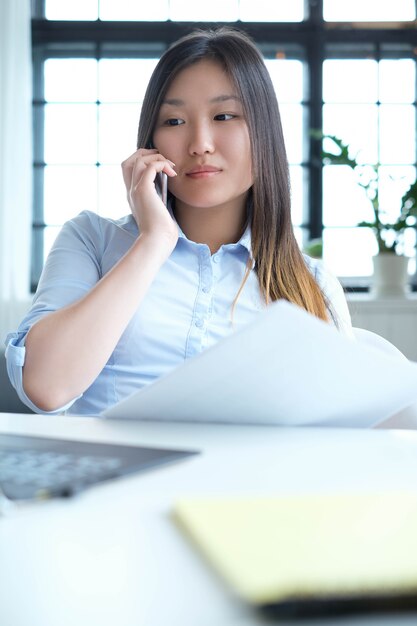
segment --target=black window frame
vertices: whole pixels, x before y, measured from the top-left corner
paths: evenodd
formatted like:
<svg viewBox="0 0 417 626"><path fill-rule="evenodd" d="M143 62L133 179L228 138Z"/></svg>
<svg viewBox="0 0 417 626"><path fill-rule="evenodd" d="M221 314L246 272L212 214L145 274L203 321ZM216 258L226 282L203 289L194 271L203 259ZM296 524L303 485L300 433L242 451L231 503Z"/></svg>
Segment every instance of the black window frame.
<svg viewBox="0 0 417 626"><path fill-rule="evenodd" d="M43 230L46 226L43 217L43 177L40 173L45 165L43 158L43 121L42 108L45 103L43 92L43 63L46 58L53 57L77 56L101 58L103 49L106 45L123 46L123 57L129 56L129 45L135 47L140 42L145 48L156 44L160 49L164 49L180 37L196 28L210 25L222 25L222 22L211 23L189 22L138 22L84 21L51 21L44 17L44 0L32 0L33 95L34 117L34 158L33 235L31 281L31 289L35 290L43 263ZM306 100L302 103L308 106L308 128L322 129L323 105L322 89L323 83L323 63L331 46L346 47L346 57L338 55L337 58L351 58L353 48L361 58L381 59L381 47L387 44L391 45L395 59L395 49L405 45L412 49L414 60L417 64L417 21L388 24L382 23L364 24L341 22L326 22L323 18L323 0L305 0L305 20L301 22L228 22L224 24L244 30L254 39L262 50L288 49L292 46L304 50L304 60L307 65ZM302 164L308 169L307 206L308 213L303 226L307 239L321 238L323 232L322 203L323 188L322 175L321 141L306 135L305 158ZM367 288L359 278L355 283L347 286L349 290L362 291ZM413 279L413 289L417 289L417 272ZM417 127L417 100L414 105ZM417 155L413 166L417 167Z"/></svg>

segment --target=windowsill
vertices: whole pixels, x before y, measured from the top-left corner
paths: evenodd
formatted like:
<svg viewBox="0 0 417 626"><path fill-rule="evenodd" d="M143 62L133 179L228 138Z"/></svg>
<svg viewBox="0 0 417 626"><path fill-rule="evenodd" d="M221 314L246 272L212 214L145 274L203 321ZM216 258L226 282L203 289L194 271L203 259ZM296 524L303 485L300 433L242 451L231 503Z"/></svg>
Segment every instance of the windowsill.
<svg viewBox="0 0 417 626"><path fill-rule="evenodd" d="M349 305L359 306L362 308L377 310L375 309L389 309L392 311L398 311L407 309L415 309L417 302L417 293L413 292L407 293L402 296L390 296L376 297L368 292L355 293L347 293L346 298Z"/></svg>
<svg viewBox="0 0 417 626"><path fill-rule="evenodd" d="M369 291L372 277L339 277L339 280L348 298L353 295L360 294L369 296ZM410 296L415 293L417 293L417 283L414 275L409 278L414 282L410 286Z"/></svg>

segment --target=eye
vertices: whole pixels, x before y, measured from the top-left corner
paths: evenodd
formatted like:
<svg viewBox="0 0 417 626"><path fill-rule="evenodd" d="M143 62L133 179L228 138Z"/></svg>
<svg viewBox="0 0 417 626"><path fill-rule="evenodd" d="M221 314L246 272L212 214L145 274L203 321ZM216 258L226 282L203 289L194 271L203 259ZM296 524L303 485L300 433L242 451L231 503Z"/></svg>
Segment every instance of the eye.
<svg viewBox="0 0 417 626"><path fill-rule="evenodd" d="M223 113L225 114L219 114L214 117L215 120L218 121L227 121L236 117L236 115Z"/></svg>
<svg viewBox="0 0 417 626"><path fill-rule="evenodd" d="M164 122L165 125L170 126L178 126L183 124L185 122L179 118L170 118Z"/></svg>

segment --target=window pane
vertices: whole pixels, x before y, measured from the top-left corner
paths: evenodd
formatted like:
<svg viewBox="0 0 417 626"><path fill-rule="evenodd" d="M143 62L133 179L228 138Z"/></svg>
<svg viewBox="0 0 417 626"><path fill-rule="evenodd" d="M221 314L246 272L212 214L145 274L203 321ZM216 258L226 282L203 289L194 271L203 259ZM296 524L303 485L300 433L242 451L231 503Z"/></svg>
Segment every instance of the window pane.
<svg viewBox="0 0 417 626"><path fill-rule="evenodd" d="M126 0L100 0L100 19L104 20L125 21L162 21L168 19L169 11L169 0L153 0L150 2Z"/></svg>
<svg viewBox="0 0 417 626"><path fill-rule="evenodd" d="M96 20L98 17L98 0L71 0L71 2L65 2L62 0L45 0L45 14L47 19L54 20Z"/></svg>
<svg viewBox="0 0 417 626"><path fill-rule="evenodd" d="M381 105L380 110L380 159L381 163L401 164L414 163L416 158L415 119L415 111L413 106L402 105Z"/></svg>
<svg viewBox="0 0 417 626"><path fill-rule="evenodd" d="M97 99L97 61L93 59L50 59L45 61L44 68L45 92L45 100L59 102L95 102Z"/></svg>
<svg viewBox="0 0 417 626"><path fill-rule="evenodd" d="M400 200L409 187L416 180L416 172L414 167L410 166L390 166L380 166L379 171L380 190L379 197L380 207L384 214L384 219L386 216L386 221L393 221L398 217L400 208Z"/></svg>
<svg viewBox="0 0 417 626"><path fill-rule="evenodd" d="M303 161L303 105L295 105L285 104L280 107L284 136L288 159L291 164L297 164Z"/></svg>
<svg viewBox="0 0 417 626"><path fill-rule="evenodd" d="M124 104L112 104L108 105L100 105L99 110L99 122L98 141L99 145L98 160L100 163L111 164L120 164L136 150L136 144L139 115L139 107L136 105Z"/></svg>
<svg viewBox="0 0 417 626"><path fill-rule="evenodd" d="M296 227L295 229L294 227L294 232L296 240L301 250L303 249L304 244L307 239L306 230L302 228Z"/></svg>
<svg viewBox="0 0 417 626"><path fill-rule="evenodd" d="M213 21L215 22L222 21L226 22L231 21L235 21L239 18L238 0L210 0L210 2L190 2L190 0L170 0L170 19L174 21Z"/></svg>
<svg viewBox="0 0 417 626"><path fill-rule="evenodd" d="M323 167L323 222L325 226L339 227L344 226L355 226L361 221L367 221L373 218L372 206L366 195L365 191L358 184L359 177L349 166L337 165Z"/></svg>
<svg viewBox="0 0 417 626"><path fill-rule="evenodd" d="M361 103L368 102L376 102L378 98L378 65L376 61L372 60L358 60L326 60L323 65L323 98L325 102Z"/></svg>
<svg viewBox="0 0 417 626"><path fill-rule="evenodd" d="M294 164L303 162L303 147L304 125L303 121L304 111L302 104L287 104L290 103L301 103L303 99L303 63L297 60L267 59L265 62L273 82L280 108L287 152L290 163Z"/></svg>
<svg viewBox="0 0 417 626"><path fill-rule="evenodd" d="M116 219L130 213L130 208L127 201L126 190L123 180L121 166L100 166L98 169L98 213L102 216Z"/></svg>
<svg viewBox="0 0 417 626"><path fill-rule="evenodd" d="M44 174L44 218L46 224L57 225L62 224L84 210L97 211L97 166L46 166Z"/></svg>
<svg viewBox="0 0 417 626"><path fill-rule="evenodd" d="M291 3L286 0L274 0L272 3L271 0L240 0L240 5L239 18L243 21L255 22L259 21L272 22L298 22L304 20L304 0L291 0Z"/></svg>
<svg viewBox="0 0 417 626"><path fill-rule="evenodd" d="M265 63L271 76L277 96L278 101L280 104L284 102L301 102L303 99L303 63L297 60L284 60L266 59Z"/></svg>
<svg viewBox="0 0 417 626"><path fill-rule="evenodd" d="M323 239L324 244L323 253L323 257L325 262L335 274L341 277L370 277L373 273L373 268L372 257L377 254L377 247L374 235L368 228L342 229L328 229L324 230ZM404 244L402 252L407 256L412 257L409 267L409 272L415 272L415 246L416 242L415 229L411 228L406 231L404 239Z"/></svg>
<svg viewBox="0 0 417 626"><path fill-rule="evenodd" d="M379 64L379 98L381 102L396 103L413 103L416 96L416 79L415 62L410 59L399 59L397 60L381 60Z"/></svg>
<svg viewBox="0 0 417 626"><path fill-rule="evenodd" d="M333 273L340 277L355 276L363 277L372 275L373 271L372 256L377 253L377 247L375 239L372 232L366 228L348 228L344 229L330 228L326 228L323 233L323 259Z"/></svg>
<svg viewBox="0 0 417 626"><path fill-rule="evenodd" d="M97 159L97 105L82 105L50 104L45 106L45 163L60 164L68 163L79 164L96 163Z"/></svg>
<svg viewBox="0 0 417 626"><path fill-rule="evenodd" d="M103 59L99 61L99 100L103 102L134 102L139 103L143 101L146 89L151 75L158 61L157 59Z"/></svg>
<svg viewBox="0 0 417 626"><path fill-rule="evenodd" d="M326 228L324 236L326 243L325 256L335 267L335 271L342 276L366 276L372 272L372 267L367 259L377 252L374 238L364 234L365 229L349 229L344 226L356 226L359 221L373 220L373 210L364 190L358 186L359 172L353 172L348 166L326 166L323 171L323 221ZM415 167L383 167L379 167L379 199L382 222L392 222L398 218L400 207L400 199L416 178ZM412 257L416 233L414 228L410 228L404 239L404 253ZM368 179L369 168L360 168L364 181ZM357 258L351 259L353 249ZM354 246L357 239L357 252Z"/></svg>
<svg viewBox="0 0 417 626"><path fill-rule="evenodd" d="M323 108L323 127L324 133L337 136L350 146L352 157L356 154L359 162L364 163L376 163L378 160L378 107L374 105L325 105Z"/></svg>
<svg viewBox="0 0 417 626"><path fill-rule="evenodd" d="M385 2L381 0L350 0L346 2L339 0L323 0L323 9L324 19L328 21L381 21L414 20L416 16L414 0L395 0L395 2Z"/></svg>
<svg viewBox="0 0 417 626"><path fill-rule="evenodd" d="M305 213L305 178L306 174L305 169L299 166L290 166L291 190L291 208L292 222L294 226L301 226L304 220L303 217Z"/></svg>

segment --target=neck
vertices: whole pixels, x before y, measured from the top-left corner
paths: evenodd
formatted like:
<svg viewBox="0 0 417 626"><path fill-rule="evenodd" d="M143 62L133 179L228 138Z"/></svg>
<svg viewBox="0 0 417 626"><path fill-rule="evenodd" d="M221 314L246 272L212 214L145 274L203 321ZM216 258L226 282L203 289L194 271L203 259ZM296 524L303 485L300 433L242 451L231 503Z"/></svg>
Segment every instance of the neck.
<svg viewBox="0 0 417 626"><path fill-rule="evenodd" d="M215 207L192 207L178 200L175 201L175 207L174 211L175 217L181 229L188 239L197 243L203 243L209 246L212 255L223 245L229 243L236 243L241 237L246 224L247 217L246 210L246 205L247 193L245 196L227 205L222 205Z"/></svg>

